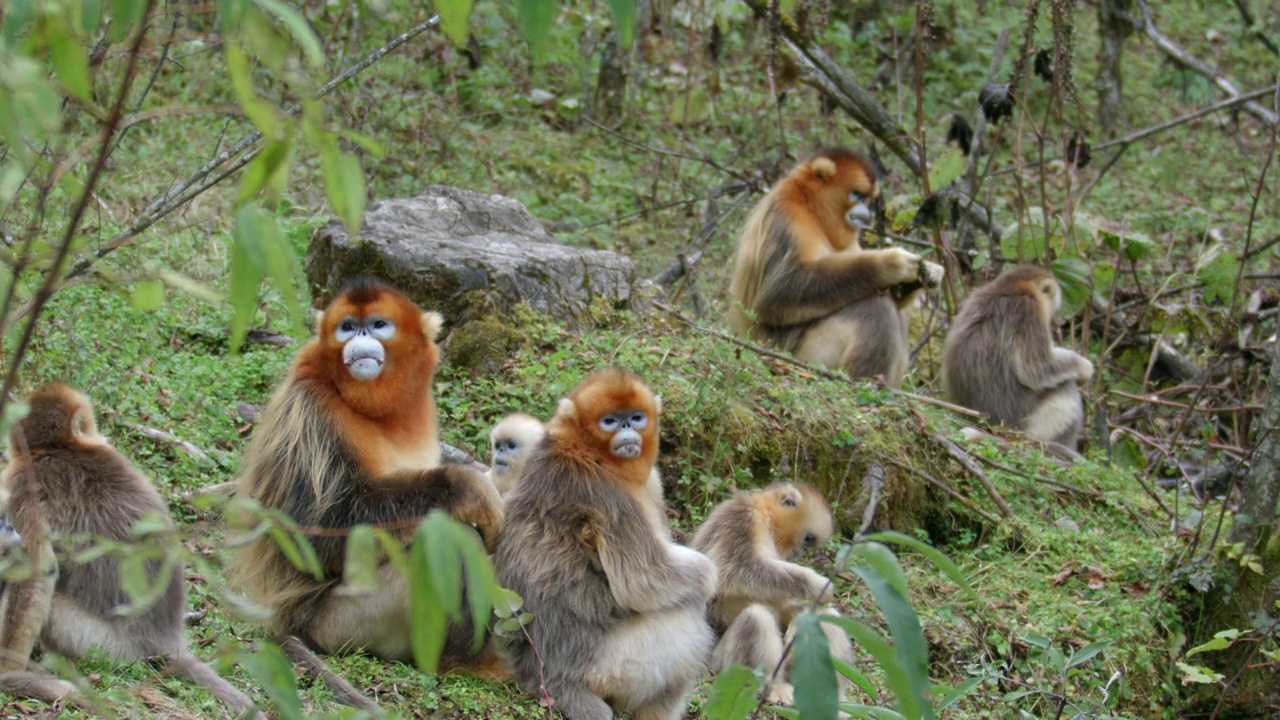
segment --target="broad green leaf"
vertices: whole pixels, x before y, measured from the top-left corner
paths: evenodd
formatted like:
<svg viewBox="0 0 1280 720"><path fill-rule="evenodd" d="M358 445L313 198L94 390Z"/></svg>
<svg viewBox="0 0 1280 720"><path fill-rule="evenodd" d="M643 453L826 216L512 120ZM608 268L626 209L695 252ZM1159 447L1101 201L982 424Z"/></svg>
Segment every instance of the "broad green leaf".
<svg viewBox="0 0 1280 720"><path fill-rule="evenodd" d="M431 570L424 523L419 529L410 548L409 558L410 572L408 577L410 590L411 640L416 666L425 673L435 674L444 645L447 629L446 609L443 605L431 579Z"/></svg>
<svg viewBox="0 0 1280 720"><path fill-rule="evenodd" d="M963 173L966 162L966 158L963 152L958 148L948 148L941 157L934 160L929 166L929 186L931 191L935 192L951 183Z"/></svg>
<svg viewBox="0 0 1280 720"><path fill-rule="evenodd" d="M373 529L367 525L358 525L350 529L345 548L342 588L342 592L354 595L376 592L381 585L378 575L380 560L378 549L378 541Z"/></svg>
<svg viewBox="0 0 1280 720"><path fill-rule="evenodd" d="M303 51L307 60L312 67L319 68L323 63L323 52L320 41L305 18L295 9L277 0L256 0L258 6L281 21L289 30L297 44Z"/></svg>
<svg viewBox="0 0 1280 720"><path fill-rule="evenodd" d="M1196 276L1205 283L1204 296L1206 301L1212 302L1216 299L1225 302L1230 301L1239 266L1238 260L1232 252L1222 244L1215 244L1197 261Z"/></svg>
<svg viewBox="0 0 1280 720"><path fill-rule="evenodd" d="M1108 293L1110 293L1116 277L1115 267L1112 263L1104 261L1093 262L1092 268L1093 282L1093 286L1098 293L1109 299Z"/></svg>
<svg viewBox="0 0 1280 720"><path fill-rule="evenodd" d="M496 600L505 598L504 591L498 583L495 572L489 557L474 530L458 522L451 520L455 533L459 536L456 542L461 551L466 578L466 595L471 611L471 619L474 630L474 647L478 650L483 642L486 628L493 613Z"/></svg>
<svg viewBox="0 0 1280 720"><path fill-rule="evenodd" d="M44 28L45 36L49 46L52 62L59 81L70 94L83 102L88 103L92 101L91 87L88 69L88 55L80 41L68 26L71 19L67 14L51 13L45 16Z"/></svg>
<svg viewBox="0 0 1280 720"><path fill-rule="evenodd" d="M436 8L440 18L440 27L446 37L458 47L466 46L469 36L469 20L472 12L473 0L437 0Z"/></svg>
<svg viewBox="0 0 1280 720"><path fill-rule="evenodd" d="M918 618L908 600L898 592L888 580L872 569L855 565L851 570L860 577L871 591L888 624L894 643L899 665L905 671L911 687L911 696L919 703L920 717L929 720L935 716L928 695L930 684L928 674L928 647L919 624ZM905 708L901 708L908 717L913 717Z"/></svg>
<svg viewBox="0 0 1280 720"><path fill-rule="evenodd" d="M283 126L275 108L267 101L258 95L253 84L249 58L236 44L228 43L225 47L225 55L227 63L227 73L238 102L246 115L264 136L270 139L280 137Z"/></svg>
<svg viewBox="0 0 1280 720"><path fill-rule="evenodd" d="M120 42L129 37L141 24L147 5L146 0L112 0L111 22L109 34L111 42Z"/></svg>
<svg viewBox="0 0 1280 720"><path fill-rule="evenodd" d="M905 720L905 716L900 713L890 709L876 706L854 703L840 703L839 708L851 718L873 718L876 720Z"/></svg>
<svg viewBox="0 0 1280 720"><path fill-rule="evenodd" d="M497 617L505 619L514 617L517 612L523 607L523 599L515 592L506 588L498 588L494 595L494 612Z"/></svg>
<svg viewBox="0 0 1280 720"><path fill-rule="evenodd" d="M380 161L386 157L386 150L378 141L366 135L347 129L340 131L341 136L356 145L360 147Z"/></svg>
<svg viewBox="0 0 1280 720"><path fill-rule="evenodd" d="M162 280L156 279L135 282L131 302L132 307L139 310L148 311L155 311L164 305L164 284Z"/></svg>
<svg viewBox="0 0 1280 720"><path fill-rule="evenodd" d="M284 181L287 177L289 161L291 157L292 143L288 138L268 141L246 168L239 186L236 204L241 205L253 199L259 191L266 190L269 199L276 201L283 190Z"/></svg>
<svg viewBox="0 0 1280 720"><path fill-rule="evenodd" d="M276 542L282 553L295 567L314 576L318 580L323 578L323 571L315 564L309 563L307 556L301 549L300 544L305 543L309 546L309 542L300 535L291 532L277 524L273 524L268 531L272 539Z"/></svg>
<svg viewBox="0 0 1280 720"><path fill-rule="evenodd" d="M1213 671L1206 667L1188 664L1182 661L1176 661L1175 665L1182 673L1182 683L1185 685L1190 683L1209 684L1215 684L1223 680L1224 675Z"/></svg>
<svg viewBox="0 0 1280 720"><path fill-rule="evenodd" d="M983 676L969 678L954 688L949 688L945 686L934 686L933 690L935 697L943 698L938 704L936 709L941 712L969 694L978 684L990 678Z"/></svg>
<svg viewBox="0 0 1280 720"><path fill-rule="evenodd" d="M26 29L34 4L34 0L7 0L4 5L3 28L3 35L6 42L11 44L15 43L21 33Z"/></svg>
<svg viewBox="0 0 1280 720"><path fill-rule="evenodd" d="M1139 469L1147 467L1147 460L1137 442L1129 437L1125 436L1112 445L1112 460L1118 468Z"/></svg>
<svg viewBox="0 0 1280 720"><path fill-rule="evenodd" d="M1066 667L1071 668L1077 666L1086 662L1113 645L1115 641L1103 641L1089 644L1074 653L1068 660Z"/></svg>
<svg viewBox="0 0 1280 720"><path fill-rule="evenodd" d="M531 57L536 61L542 59L549 44L552 28L557 15L558 8L556 0L517 0L516 9L517 21L529 44Z"/></svg>
<svg viewBox="0 0 1280 720"><path fill-rule="evenodd" d="M1187 658L1199 653L1204 652L1221 650L1230 646L1240 633L1238 629L1233 628L1215 634L1214 638L1190 650L1186 654Z"/></svg>
<svg viewBox="0 0 1280 720"><path fill-rule="evenodd" d="M950 579L958 585L974 601L980 600L969 584L964 572L942 552L927 543L912 536L894 531L884 531L864 536L864 539L877 541L889 544L904 545L918 552L929 560Z"/></svg>
<svg viewBox="0 0 1280 720"><path fill-rule="evenodd" d="M901 596L906 597L909 593L906 578L902 568L895 554L884 545L876 542L860 542L853 545L851 556L862 564L868 566L888 581Z"/></svg>
<svg viewBox="0 0 1280 720"><path fill-rule="evenodd" d="M143 551L137 546L131 546L130 550L121 561L120 566L121 587L130 598L130 602L126 605L116 607L112 612L127 617L137 617L151 609L168 589L179 559L175 553L166 553L158 559L154 553Z"/></svg>
<svg viewBox="0 0 1280 720"><path fill-rule="evenodd" d="M258 304L258 290L265 273L265 260L261 251L261 226L258 210L249 204L237 210L233 224L233 242L231 256L230 300L233 306L233 315L230 336L230 346L233 352L238 352L247 334L248 328Z"/></svg>
<svg viewBox="0 0 1280 720"><path fill-rule="evenodd" d="M820 621L838 626L846 632L852 641L872 655L884 673L887 682L898 703L898 708L904 716L912 720L921 717L920 702L914 694L911 679L901 665L897 651L874 629L863 623L837 615L824 614L820 616Z"/></svg>
<svg viewBox="0 0 1280 720"><path fill-rule="evenodd" d="M81 0L79 11L79 24L82 35L91 35L98 27L101 21L102 9L102 0Z"/></svg>
<svg viewBox="0 0 1280 720"><path fill-rule="evenodd" d="M1062 295L1062 313L1067 317L1074 316L1087 305L1092 291L1091 281L1092 276L1089 264L1082 258L1073 256L1056 258L1049 266L1060 286Z"/></svg>
<svg viewBox="0 0 1280 720"><path fill-rule="evenodd" d="M280 231L274 218L258 213L260 251L266 273L274 282L284 301L296 334L305 334L308 320L307 309L304 305L300 283L305 283L305 274L301 263L292 246Z"/></svg>
<svg viewBox="0 0 1280 720"><path fill-rule="evenodd" d="M255 652L237 654L238 661L247 668L257 683L264 691L274 706L280 720L304 720L305 716L298 691L294 667L279 647L273 643L264 641L258 644Z"/></svg>
<svg viewBox="0 0 1280 720"><path fill-rule="evenodd" d="M418 527L414 543L426 545L430 581L448 617L456 624L462 621L462 561L460 549L455 546L456 535L452 531L451 520L447 514L441 511L433 511Z"/></svg>
<svg viewBox="0 0 1280 720"><path fill-rule="evenodd" d="M636 24L636 0L607 0L620 41L620 46L624 51L630 49L634 41Z"/></svg>
<svg viewBox="0 0 1280 720"><path fill-rule="evenodd" d="M335 140L325 144L321 156L327 194L335 212L341 217L349 232L353 237L359 235L366 201L366 192L364 176L358 158L352 154L340 152Z"/></svg>
<svg viewBox="0 0 1280 720"><path fill-rule="evenodd" d="M407 578L411 572L409 556L399 539L386 529L380 529L375 532L382 550L385 555L388 563Z"/></svg>
<svg viewBox="0 0 1280 720"><path fill-rule="evenodd" d="M1050 638L1040 635L1032 633L1027 633L1021 636L1023 641L1042 650L1046 650L1052 646L1052 641Z"/></svg>
<svg viewBox="0 0 1280 720"><path fill-rule="evenodd" d="M835 720L838 715L838 687L827 638L819 624L818 617L811 611L806 611L795 619L796 634L793 644L793 661L791 676L795 691L795 706L804 720Z"/></svg>
<svg viewBox="0 0 1280 720"><path fill-rule="evenodd" d="M834 657L832 659L833 665L837 672L852 682L868 695L874 697L877 693L875 686L865 673L860 672L856 668Z"/></svg>
<svg viewBox="0 0 1280 720"><path fill-rule="evenodd" d="M703 715L712 720L744 720L757 704L756 696L760 688L760 682L753 671L741 665L735 664L717 673L716 678L711 686L707 703L703 706Z"/></svg>
<svg viewBox="0 0 1280 720"><path fill-rule="evenodd" d="M1119 233L1104 229L1100 230L1099 235L1104 245L1113 251L1119 252L1123 242L1126 258L1132 260L1138 260L1150 254L1155 247L1155 243L1145 233L1125 231L1122 237Z"/></svg>
<svg viewBox="0 0 1280 720"><path fill-rule="evenodd" d="M208 303L217 304L224 302L226 297L211 286L180 273L165 270L160 272L160 277L163 282L173 288Z"/></svg>

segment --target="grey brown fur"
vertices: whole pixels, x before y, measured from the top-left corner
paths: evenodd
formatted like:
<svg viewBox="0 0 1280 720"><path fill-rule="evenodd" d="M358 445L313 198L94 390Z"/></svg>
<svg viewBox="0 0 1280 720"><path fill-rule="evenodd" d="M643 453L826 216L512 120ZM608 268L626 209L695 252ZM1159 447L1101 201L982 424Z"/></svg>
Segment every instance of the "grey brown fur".
<svg viewBox="0 0 1280 720"><path fill-rule="evenodd" d="M44 388L30 398L31 412L11 433L12 461L0 481L11 494L7 511L19 534L34 541L27 555L37 558L35 577L18 585L19 594L6 604L1 635L10 661L31 650L29 639L12 633L37 629L42 648L69 657L81 657L94 645L125 662L159 657L173 670L204 686L239 715L253 709L252 701L188 652L183 632L186 603L181 566L169 569L164 592L152 606L129 618L117 611L131 602L121 583L119 558L110 553L85 562L47 558L50 537L83 537L129 543L133 525L148 513L167 518L167 506L148 480L98 434L88 399L63 385ZM146 565L152 576L163 569L158 558ZM37 586L29 599L22 596L24 586ZM29 673L18 676L18 692L29 679ZM41 588L52 576L57 578L52 588Z"/></svg>
<svg viewBox="0 0 1280 720"><path fill-rule="evenodd" d="M1074 449L1084 421L1079 385L1090 378L1094 368L1087 358L1053 344L1051 320L1061 303L1060 290L1050 271L1040 267L1025 265L1008 269L989 284L973 292L954 319L942 354L942 378L949 401L986 413L993 424L1008 424L1037 440L1057 442Z"/></svg>

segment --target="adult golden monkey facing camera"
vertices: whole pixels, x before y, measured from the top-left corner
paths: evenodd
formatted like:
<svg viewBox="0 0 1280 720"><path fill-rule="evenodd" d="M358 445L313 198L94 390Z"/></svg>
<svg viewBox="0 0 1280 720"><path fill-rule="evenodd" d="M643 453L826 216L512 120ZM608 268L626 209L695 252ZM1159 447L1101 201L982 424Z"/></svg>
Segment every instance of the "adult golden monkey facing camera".
<svg viewBox="0 0 1280 720"><path fill-rule="evenodd" d="M439 507L461 522L475 526L487 548L493 550L502 527L501 499L492 483L481 474L458 465L440 466L437 418L431 388L440 353L434 341L443 322L439 313L425 312L387 285L362 278L349 284L322 313L316 337L300 351L287 378L273 396L247 448L236 493L287 514L302 527L321 531L309 537L325 576L319 579L293 565L270 535L257 538L234 557L233 570L251 599L276 611L267 626L276 633L291 634L326 652L362 650L386 659L412 662L408 582L389 563L379 567L380 589L371 595L345 596L334 593L342 578L347 530L361 523L388 527L406 544L412 540L418 520ZM477 652L471 649L473 633L467 622L449 625L440 669L459 669L490 677L504 677L507 671L488 643Z"/></svg>
<svg viewBox="0 0 1280 720"><path fill-rule="evenodd" d="M715 589L716 570L707 556L671 542L650 483L658 446L658 400L637 376L622 370L608 370L588 377L563 400L547 426L547 438L535 451L506 501L507 523L493 561L501 584L520 594L534 619L524 634L510 636L508 649L520 684L535 698L547 694L567 720L612 720L615 708L638 720L673 720L683 717L687 697L704 671L714 638L705 616L706 603Z"/></svg>
<svg viewBox="0 0 1280 720"><path fill-rule="evenodd" d="M900 386L909 362L908 311L920 288L939 284L944 268L902 248L864 250L860 244L861 231L872 224L871 201L880 194L877 174L870 162L845 148L829 148L818 151L779 180L750 214L741 235L730 287L731 303L729 322L735 332L779 347L806 362L843 369L852 377L884 376L890 386Z"/></svg>

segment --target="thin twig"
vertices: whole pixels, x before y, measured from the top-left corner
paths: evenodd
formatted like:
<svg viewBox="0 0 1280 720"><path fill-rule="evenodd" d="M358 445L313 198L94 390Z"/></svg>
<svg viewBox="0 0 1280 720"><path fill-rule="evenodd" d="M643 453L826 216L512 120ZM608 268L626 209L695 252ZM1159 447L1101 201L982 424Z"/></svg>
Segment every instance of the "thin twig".
<svg viewBox="0 0 1280 720"><path fill-rule="evenodd" d="M1002 523L1001 519L983 510L970 498L953 489L930 474L920 469L899 461L878 451L871 451L880 459L906 471L910 472L922 478L945 492L967 508L982 516L995 526Z"/></svg>
<svg viewBox="0 0 1280 720"><path fill-rule="evenodd" d="M925 434L945 450L950 456L956 460L969 472L977 478L997 506L1003 517L1008 518L1013 516L1013 512L1001 494L995 487L977 462L966 452L950 440L935 432L926 429Z"/></svg>
<svg viewBox="0 0 1280 720"><path fill-rule="evenodd" d="M351 683L331 670L323 660L306 648L299 639L291 635L276 638L278 644L288 657L302 665L307 673L319 679L333 691L337 700L342 703L377 716L382 715L382 710L378 705L358 691Z"/></svg>

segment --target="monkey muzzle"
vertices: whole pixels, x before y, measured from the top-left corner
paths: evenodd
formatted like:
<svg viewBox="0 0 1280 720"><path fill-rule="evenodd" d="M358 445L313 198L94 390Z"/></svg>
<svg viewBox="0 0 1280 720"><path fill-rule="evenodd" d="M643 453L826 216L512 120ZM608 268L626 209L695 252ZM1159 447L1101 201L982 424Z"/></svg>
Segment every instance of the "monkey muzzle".
<svg viewBox="0 0 1280 720"><path fill-rule="evenodd" d="M617 457L627 459L638 457L641 453L642 445L642 439L638 432L628 428L624 428L616 433L611 442L611 451Z"/></svg>
<svg viewBox="0 0 1280 720"><path fill-rule="evenodd" d="M381 342L367 335L361 334L348 341L343 347L343 360L350 373L356 380L365 381L375 379L380 374L385 361L385 350Z"/></svg>
<svg viewBox="0 0 1280 720"><path fill-rule="evenodd" d="M846 221L852 228L860 230L869 229L872 225L872 221L873 217L870 208L863 202L858 202L846 212L845 217Z"/></svg>
<svg viewBox="0 0 1280 720"><path fill-rule="evenodd" d="M510 468L510 462L506 452L501 450L494 452L493 469L499 472L507 472Z"/></svg>

